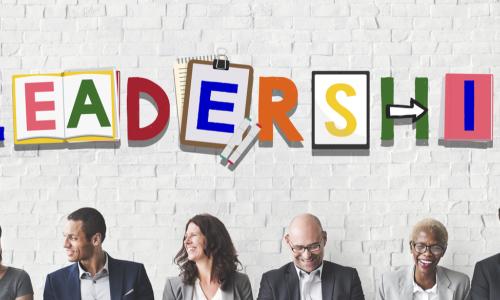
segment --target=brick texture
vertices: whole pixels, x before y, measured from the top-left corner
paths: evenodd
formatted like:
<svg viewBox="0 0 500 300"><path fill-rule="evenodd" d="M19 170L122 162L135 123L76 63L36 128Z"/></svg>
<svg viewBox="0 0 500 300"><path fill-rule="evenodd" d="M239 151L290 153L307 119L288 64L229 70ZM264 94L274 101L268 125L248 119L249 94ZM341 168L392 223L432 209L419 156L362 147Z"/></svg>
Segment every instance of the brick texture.
<svg viewBox="0 0 500 300"><path fill-rule="evenodd" d="M0 0L0 123L5 127L7 140L0 148L0 223L5 231L2 240L5 263L26 269L31 275L35 289L35 299L41 299L46 274L67 264L62 246L62 228L66 214L81 206L94 206L104 213L109 227L108 240L103 244L112 256L144 262L159 300L166 277L176 275L179 271L172 261L181 244L185 222L196 213L207 212L217 215L225 222L237 246L244 270L249 274L256 297L261 273L289 261L289 250L280 241L286 225L293 215L307 211L318 214L328 232L326 258L358 268L367 299L373 299L376 282L381 273L399 265L411 263L408 247L408 233L413 223L424 217L435 217L448 226L451 244L441 264L471 274L475 261L499 251L500 223L495 215L500 203L500 152L497 141L491 149L447 148L437 144L444 76L446 72L486 72L498 75L500 68L500 6L497 0L316 0L312 1L224 0L195 1L151 0ZM122 71L122 99L126 99L126 81L129 76L144 76L161 85L171 99L171 120L165 134L155 143L138 147L129 144L126 137L126 103L122 101L122 142L118 148L99 144L75 145L65 148L47 146L13 147L11 74L59 71L69 68L84 68L114 66ZM305 138L302 148L290 148L276 132L273 148L256 146L234 172L222 167L212 154L184 152L178 148L178 130L172 67L176 57L209 54L219 47L226 48L232 61L253 64L256 76L286 76L295 81L299 91L299 105L291 120ZM311 74L312 70L367 70L371 71L371 146L370 155L313 156L311 149ZM429 77L430 137L428 146L416 146L414 130L408 125L396 126L394 146L380 146L380 80L381 76L394 76L396 102L406 101L413 93L413 79L418 76ZM255 83L252 110L256 116L258 87ZM495 122L495 139L499 138L499 122ZM500 114L497 104L494 115Z"/></svg>

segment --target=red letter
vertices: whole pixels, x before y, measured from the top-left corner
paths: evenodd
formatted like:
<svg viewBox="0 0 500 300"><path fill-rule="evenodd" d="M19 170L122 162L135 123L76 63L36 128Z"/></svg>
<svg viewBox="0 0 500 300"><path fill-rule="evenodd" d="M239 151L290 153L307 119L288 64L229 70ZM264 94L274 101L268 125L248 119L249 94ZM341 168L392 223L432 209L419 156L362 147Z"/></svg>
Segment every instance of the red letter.
<svg viewBox="0 0 500 300"><path fill-rule="evenodd" d="M37 92L54 92L54 82L35 82L33 83L26 83L25 86L26 117L27 131L38 130L54 130L56 126L55 125L55 120L36 120L36 111L53 111L55 108L54 101L36 101L35 96Z"/></svg>
<svg viewBox="0 0 500 300"><path fill-rule="evenodd" d="M273 141L273 120L282 131L287 140L291 142L299 142L304 139L293 125L286 113L296 108L298 95L295 84L289 79L282 77L260 77L259 82L259 86L260 90L259 95L259 123L262 128L259 137L260 141ZM273 102L272 98L273 94L273 90L280 90L283 95L281 102Z"/></svg>
<svg viewBox="0 0 500 300"><path fill-rule="evenodd" d="M148 140L153 138L163 131L169 119L170 113L170 107L168 97L161 87L148 79L136 77L132 77L128 79L127 90L127 105L128 127L128 139L134 141L141 141ZM149 95L155 103L158 111L158 115L154 121L146 127L142 128L139 127L140 106L139 103L140 93L145 93Z"/></svg>

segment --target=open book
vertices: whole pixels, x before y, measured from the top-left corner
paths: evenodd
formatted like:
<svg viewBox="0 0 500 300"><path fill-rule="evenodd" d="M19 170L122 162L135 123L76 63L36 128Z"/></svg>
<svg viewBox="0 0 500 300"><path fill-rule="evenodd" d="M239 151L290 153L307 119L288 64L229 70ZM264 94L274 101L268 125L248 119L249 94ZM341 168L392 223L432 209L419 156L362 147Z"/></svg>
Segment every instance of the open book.
<svg viewBox="0 0 500 300"><path fill-rule="evenodd" d="M112 69L98 70L66 71L62 73L13 75L13 90L14 144L32 144L78 142L115 141L120 140L119 127L119 114L120 72Z"/></svg>

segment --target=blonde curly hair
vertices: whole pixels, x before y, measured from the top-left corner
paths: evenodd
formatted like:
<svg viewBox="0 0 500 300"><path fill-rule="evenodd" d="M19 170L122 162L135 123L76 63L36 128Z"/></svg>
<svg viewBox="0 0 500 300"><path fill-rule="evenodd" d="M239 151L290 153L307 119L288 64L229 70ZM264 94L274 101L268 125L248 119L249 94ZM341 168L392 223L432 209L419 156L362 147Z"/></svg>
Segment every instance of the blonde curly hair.
<svg viewBox="0 0 500 300"><path fill-rule="evenodd" d="M422 232L430 233L434 235L440 245L447 246L448 240L448 233L446 227L439 221L435 219L431 218L427 218L418 222L414 225L410 235L410 241L415 241L419 233Z"/></svg>

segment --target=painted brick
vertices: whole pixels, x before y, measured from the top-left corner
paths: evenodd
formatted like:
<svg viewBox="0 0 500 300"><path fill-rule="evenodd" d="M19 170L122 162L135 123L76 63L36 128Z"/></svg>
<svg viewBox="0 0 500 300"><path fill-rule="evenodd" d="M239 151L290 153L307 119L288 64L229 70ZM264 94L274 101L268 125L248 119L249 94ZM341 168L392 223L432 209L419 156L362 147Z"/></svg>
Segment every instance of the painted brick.
<svg viewBox="0 0 500 300"><path fill-rule="evenodd" d="M326 258L358 269L367 299L373 299L377 280L382 272L411 263L408 247L408 235L414 223L425 217L434 217L444 222L450 234L448 252L441 264L471 275L474 262L498 251L500 222L497 215L500 178L500 154L497 143L488 149L444 147L438 144L439 116L444 74L448 72L493 73L500 71L500 34L497 26L500 6L492 1L420 0L381 0L365 2L358 0L296 2L258 0L254 1L126 1L114 0L86 3L74 0L5 0L0 6L0 123L6 127L6 142L0 148L0 222L5 231L2 241L5 262L29 271L37 294L41 296L46 274L67 264L60 235L66 214L82 206L95 206L105 214L109 232L105 247L113 256L144 262L157 298L161 298L165 277L179 274L171 259L180 247L186 221L195 214L207 212L218 215L226 224L257 295L261 273L290 261L290 252L281 239L293 215L307 211L317 215L328 233ZM126 137L126 78L133 76L146 77L160 84L168 94L171 105L171 119L165 135L156 143L143 147L131 147L124 138L119 147L106 148L71 145L67 150L36 145L14 150L12 143L12 106L10 78L12 74L59 71L69 68L92 68L113 65L122 71L122 136ZM299 103L291 119L305 139L301 148L290 148L277 131L272 147L255 146L235 171L222 167L214 155L180 151L178 144L178 131L172 65L177 57L215 53L217 46L226 48L231 61L252 64L255 72L252 111L256 114L259 76L283 76L293 79L298 89ZM311 102L311 70L369 70L371 74L371 148L368 155L317 155L310 150ZM416 146L412 126L397 125L394 146L385 147L379 142L380 120L380 77L395 76L397 102L402 103L413 94L415 76L428 76L430 80L430 137L428 146ZM152 111L144 111L147 118L155 118Z"/></svg>

